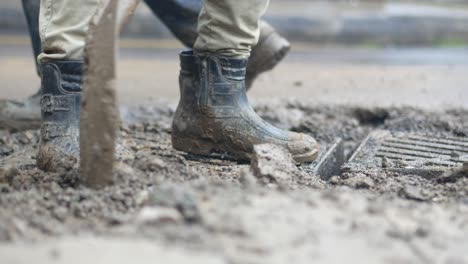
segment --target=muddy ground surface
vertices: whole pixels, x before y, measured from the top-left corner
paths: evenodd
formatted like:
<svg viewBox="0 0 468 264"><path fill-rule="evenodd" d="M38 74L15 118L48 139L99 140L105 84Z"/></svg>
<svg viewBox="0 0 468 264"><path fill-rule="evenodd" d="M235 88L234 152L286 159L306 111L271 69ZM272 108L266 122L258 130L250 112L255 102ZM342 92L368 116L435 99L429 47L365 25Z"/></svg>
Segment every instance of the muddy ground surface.
<svg viewBox="0 0 468 264"><path fill-rule="evenodd" d="M120 131L119 151L115 175L115 185L98 191L89 189L82 185L76 168L65 168L61 173L43 173L34 166L35 150L38 140L38 130L15 133L0 131L0 151L2 169L0 176L0 256L9 263L46 263L52 260L61 260L65 263L77 263L81 260L94 260L90 255L106 252L115 259L101 257L102 263L120 263L129 258L136 263L144 263L156 256L161 263L326 263L468 263L468 172L459 171L431 180L412 175L402 175L377 171L345 172L326 182L308 173L307 164L297 169L285 158L272 163L277 157L260 157L254 165L227 160L187 155L171 148L171 121L175 104L159 102L151 106L128 107L121 111L124 116ZM311 134L325 144L340 136L345 142L346 156L373 130L380 129L468 137L468 110L456 109L430 112L413 108L366 108L342 106L320 106L307 101L290 100L284 102L272 101L258 102L255 107L262 117L280 127Z"/></svg>

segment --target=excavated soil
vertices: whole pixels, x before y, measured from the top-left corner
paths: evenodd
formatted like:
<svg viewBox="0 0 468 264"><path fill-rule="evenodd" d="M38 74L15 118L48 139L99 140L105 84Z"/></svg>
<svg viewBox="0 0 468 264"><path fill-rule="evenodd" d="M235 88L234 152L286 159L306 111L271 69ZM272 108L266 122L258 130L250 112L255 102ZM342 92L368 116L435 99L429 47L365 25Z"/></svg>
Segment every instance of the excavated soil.
<svg viewBox="0 0 468 264"><path fill-rule="evenodd" d="M25 248L63 237L91 236L118 239L141 239L170 248L189 249L182 254L202 253L227 263L341 263L353 260L363 263L468 263L468 172L461 170L448 172L442 177L430 180L417 176L377 171L347 172L334 176L327 183L308 173L306 165L296 168L288 158L282 159L280 153L270 158L266 150L253 164L240 164L235 161L188 155L171 149L171 119L174 112L174 104L160 102L150 105L124 108L119 138L119 146L114 185L101 190L92 190L82 185L77 168L64 168L60 173L43 173L34 166L35 151L38 141L38 130L15 133L0 131L0 153L2 169L0 173L0 245L26 243ZM380 129L468 137L468 111L461 109L442 110L430 112L412 108L367 108L344 106L321 106L305 101L290 100L285 102L271 101L259 102L254 107L262 117L279 127L311 134L320 142L331 142L338 136L344 140L348 157L371 130ZM259 171L268 171L271 176L259 175Z"/></svg>

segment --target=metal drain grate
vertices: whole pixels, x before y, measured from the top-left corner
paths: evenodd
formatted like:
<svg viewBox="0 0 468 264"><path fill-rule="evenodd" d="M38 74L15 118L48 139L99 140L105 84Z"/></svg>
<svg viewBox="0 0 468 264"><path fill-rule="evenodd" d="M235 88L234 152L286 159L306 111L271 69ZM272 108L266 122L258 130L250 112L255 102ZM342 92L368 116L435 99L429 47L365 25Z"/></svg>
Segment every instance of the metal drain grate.
<svg viewBox="0 0 468 264"><path fill-rule="evenodd" d="M405 173L414 173L429 177L443 172L452 167L461 167L464 163L468 161L468 138L445 136L447 137L438 137L430 135L418 134L392 133L388 131L377 131L370 134L354 153L347 164L347 168L360 170L368 168L377 168L391 170L396 170Z"/></svg>
<svg viewBox="0 0 468 264"><path fill-rule="evenodd" d="M391 160L396 160L413 161L422 160L427 161L427 165L444 166L448 166L452 167L461 165L467 160L463 158L464 156L468 157L468 140L461 138L431 138L419 136L409 136L401 138L397 137L392 137L384 141L378 151L376 157L387 158Z"/></svg>

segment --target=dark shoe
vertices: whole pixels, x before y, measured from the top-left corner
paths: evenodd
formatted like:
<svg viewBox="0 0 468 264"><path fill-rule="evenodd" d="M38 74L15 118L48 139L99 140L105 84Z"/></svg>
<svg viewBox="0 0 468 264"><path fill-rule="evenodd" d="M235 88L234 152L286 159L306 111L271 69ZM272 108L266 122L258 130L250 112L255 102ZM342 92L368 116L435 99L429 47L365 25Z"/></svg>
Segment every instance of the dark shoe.
<svg viewBox="0 0 468 264"><path fill-rule="evenodd" d="M246 86L248 90L252 86L254 81L260 74L271 70L283 60L290 50L291 46L287 39L278 34L268 23L261 21L260 28L261 28L261 32L258 44L253 48L248 62L246 76Z"/></svg>
<svg viewBox="0 0 468 264"><path fill-rule="evenodd" d="M254 145L268 143L280 145L288 149L293 156L296 162L312 162L318 154L318 144L313 138L307 135L281 130L267 123L256 114L249 104L246 96L245 83L245 76L247 60L227 58L218 56L203 56L195 55L191 52L182 52L180 56L181 62L180 82L181 98L174 118L172 130L172 144L175 149L194 154L208 155L216 153L240 160L250 160Z"/></svg>
<svg viewBox="0 0 468 264"><path fill-rule="evenodd" d="M198 36L197 29L198 17L203 5L202 0L145 0L145 2L150 8L161 20L169 29L186 47L193 48L195 42ZM260 24L260 36L259 43L253 48L249 63L247 67L246 81L247 89L250 89L255 79L262 73L273 69L286 55L290 49L290 43L280 35L267 23L263 21Z"/></svg>
<svg viewBox="0 0 468 264"><path fill-rule="evenodd" d="M40 89L37 93L26 99L22 100L0 100L0 129L5 129L11 131L19 131L33 129L39 129L41 122L40 99ZM40 4L40 0L22 0L24 14L26 18L32 44L34 57L33 58L36 64L36 69L39 76L40 74L40 68L36 59L41 50L41 45L39 33L39 24L38 26Z"/></svg>
<svg viewBox="0 0 468 264"><path fill-rule="evenodd" d="M60 168L64 167L68 167L78 162L79 158L79 128L80 106L82 91L82 72L83 63L76 61L62 61L60 62L46 63L41 65L42 73L42 86L43 92L41 101L42 119L39 148L37 158L37 164L40 169L47 171L56 171Z"/></svg>
<svg viewBox="0 0 468 264"><path fill-rule="evenodd" d="M0 129L3 129L14 132L32 129L39 129L41 122L40 97L41 99L40 90L37 93L24 100L20 101L12 100L0 100Z"/></svg>
<svg viewBox="0 0 468 264"><path fill-rule="evenodd" d="M41 41L39 31L39 20L40 4L40 0L22 0L23 11L25 15L29 32L34 56L33 59L36 65L36 70L38 75L40 75L40 65L37 61L37 58L41 51Z"/></svg>
<svg viewBox="0 0 468 264"><path fill-rule="evenodd" d="M145 0L145 2L155 15L164 23L177 39L181 41L186 47L192 48L198 36L197 30L198 18L203 5L203 0L182 0L184 1L176 0Z"/></svg>

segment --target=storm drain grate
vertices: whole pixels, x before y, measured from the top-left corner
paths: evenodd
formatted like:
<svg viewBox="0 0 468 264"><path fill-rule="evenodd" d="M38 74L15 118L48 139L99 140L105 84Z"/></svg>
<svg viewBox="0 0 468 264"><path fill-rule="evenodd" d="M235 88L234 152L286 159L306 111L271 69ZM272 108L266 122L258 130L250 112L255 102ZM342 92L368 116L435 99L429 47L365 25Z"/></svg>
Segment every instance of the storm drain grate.
<svg viewBox="0 0 468 264"><path fill-rule="evenodd" d="M351 157L346 168L362 170L368 168L376 168L399 171L405 173L414 173L429 177L434 175L438 175L450 168L463 166L464 162L468 162L468 138L448 136L437 136L422 134L393 133L389 131L375 131L368 136Z"/></svg>

